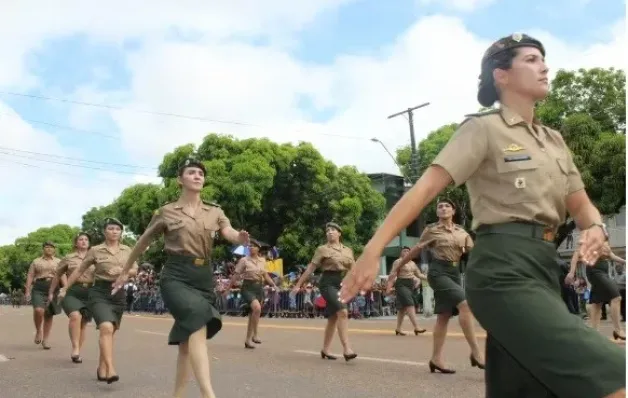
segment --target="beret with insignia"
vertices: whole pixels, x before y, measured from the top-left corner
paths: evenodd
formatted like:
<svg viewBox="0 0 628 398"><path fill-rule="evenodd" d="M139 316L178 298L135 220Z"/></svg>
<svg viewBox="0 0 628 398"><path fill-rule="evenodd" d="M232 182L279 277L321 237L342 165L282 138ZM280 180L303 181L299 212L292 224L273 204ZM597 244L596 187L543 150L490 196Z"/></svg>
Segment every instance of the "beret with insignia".
<svg viewBox="0 0 628 398"><path fill-rule="evenodd" d="M43 248L48 247L56 248L56 245L51 241L47 241L42 244L42 246Z"/></svg>
<svg viewBox="0 0 628 398"><path fill-rule="evenodd" d="M179 165L178 174L180 176L182 175L184 170L187 168L192 167L196 167L202 170L205 175L206 173L206 169L202 162L202 161L199 160L191 157L188 157Z"/></svg>
<svg viewBox="0 0 628 398"><path fill-rule="evenodd" d="M325 224L325 229L330 228L336 229L338 232L342 233L342 229L339 224L338 224L334 222L329 222Z"/></svg>
<svg viewBox="0 0 628 398"><path fill-rule="evenodd" d="M545 57L545 50L543 45L539 40L535 39L528 35L520 33L514 33L514 34L500 39L493 43L486 51L482 59L482 65L483 65L496 55L504 51L511 49L523 47L532 47L537 48Z"/></svg>
<svg viewBox="0 0 628 398"><path fill-rule="evenodd" d="M116 225L120 227L122 229L124 229L124 226L121 221L113 217L107 217L109 218L105 218L103 225L105 229L108 225Z"/></svg>

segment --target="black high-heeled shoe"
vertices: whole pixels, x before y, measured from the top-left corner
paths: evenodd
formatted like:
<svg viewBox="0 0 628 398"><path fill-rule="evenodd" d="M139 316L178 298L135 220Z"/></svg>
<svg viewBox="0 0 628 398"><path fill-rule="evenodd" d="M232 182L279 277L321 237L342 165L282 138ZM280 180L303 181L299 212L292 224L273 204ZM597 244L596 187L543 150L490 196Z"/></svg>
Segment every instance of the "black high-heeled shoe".
<svg viewBox="0 0 628 398"><path fill-rule="evenodd" d="M358 355L355 353L351 353L353 354L343 354L343 356L346 362L350 362L349 361L354 359L357 358Z"/></svg>
<svg viewBox="0 0 628 398"><path fill-rule="evenodd" d="M334 356L328 354L323 351L320 352L321 358L321 359L334 360L338 359L336 358L338 357Z"/></svg>
<svg viewBox="0 0 628 398"><path fill-rule="evenodd" d="M252 342L256 344L262 344L262 341L258 339L252 339Z"/></svg>
<svg viewBox="0 0 628 398"><path fill-rule="evenodd" d="M446 368L442 368L433 363L434 362L430 360L429 363L429 368L431 373L435 373L437 371L443 374L455 374L456 372L455 370Z"/></svg>
<svg viewBox="0 0 628 398"><path fill-rule="evenodd" d="M107 384L111 384L115 382L119 381L119 378L120 379L118 375L114 375L106 379Z"/></svg>
<svg viewBox="0 0 628 398"><path fill-rule="evenodd" d="M255 349L256 347L252 345L251 345L247 342L245 342L245 348L248 349Z"/></svg>
<svg viewBox="0 0 628 398"><path fill-rule="evenodd" d="M470 355L470 362L472 367L477 367L480 369L485 369L485 365L481 363L472 355Z"/></svg>
<svg viewBox="0 0 628 398"><path fill-rule="evenodd" d="M100 383L101 382L107 381L107 378L105 377L101 377L98 368L97 371L97 379Z"/></svg>
<svg viewBox="0 0 628 398"><path fill-rule="evenodd" d="M82 359L80 355L72 355L71 358L72 362L78 364L82 363Z"/></svg>
<svg viewBox="0 0 628 398"><path fill-rule="evenodd" d="M400 330L395 330L395 335L398 336L405 336L408 335L404 332L398 331Z"/></svg>
<svg viewBox="0 0 628 398"><path fill-rule="evenodd" d="M424 329L415 329L414 332L415 336L426 332L428 330Z"/></svg>
<svg viewBox="0 0 628 398"><path fill-rule="evenodd" d="M625 341L626 339L626 337L625 336L621 336L617 331L613 331L613 338L616 340L621 340Z"/></svg>

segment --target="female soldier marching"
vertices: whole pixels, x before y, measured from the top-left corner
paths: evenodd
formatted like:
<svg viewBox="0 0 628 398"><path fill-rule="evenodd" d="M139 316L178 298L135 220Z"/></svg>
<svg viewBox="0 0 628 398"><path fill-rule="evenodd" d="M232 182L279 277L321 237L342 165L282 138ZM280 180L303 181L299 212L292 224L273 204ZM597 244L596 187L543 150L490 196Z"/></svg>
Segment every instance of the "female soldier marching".
<svg viewBox="0 0 628 398"><path fill-rule="evenodd" d="M329 355L329 351L336 328L344 350L343 355L346 361L354 359L358 356L350 347L348 335L348 312L346 306L339 301L338 294L341 285L342 275L353 266L355 260L352 249L340 243L340 237L343 229L337 224L329 221L326 226L327 244L317 248L309 265L296 284L293 291L297 293L302 285L317 268L322 268L322 275L319 282L320 293L326 302L327 325L325 329L323 347L321 354L322 359L336 360L335 356ZM371 286L365 290L371 290Z"/></svg>
<svg viewBox="0 0 628 398"><path fill-rule="evenodd" d="M404 317L407 315L414 328L414 334L417 335L426 332L426 329L419 328L416 319L416 305L414 296L415 284L416 278L423 279L427 278L419 269L416 263L411 260L402 263L403 258L407 256L410 251L410 247L404 246L400 254L400 258L394 261L392 268L387 281L386 292L389 295L393 286L395 287L396 301L396 305L398 310L397 319L397 325L395 331L396 336L403 336L407 335L401 329Z"/></svg>
<svg viewBox="0 0 628 398"><path fill-rule="evenodd" d="M610 302L611 319L614 328L612 337L616 340L626 340L625 332L622 330L620 322L621 310L621 297L617 283L611 279L609 273L610 261L618 262L625 265L625 260L617 256L611 251L610 247L608 243L603 246L599 260L591 267L586 267L586 276L591 286L591 292L589 300L591 325L595 330L599 330L601 315L601 311L603 303ZM573 283L579 258L578 254L576 251L572 258L569 272L564 281L568 284Z"/></svg>
<svg viewBox="0 0 628 398"><path fill-rule="evenodd" d="M249 316L245 344L245 348L250 349L255 349L253 343L258 344L262 344L258 337L258 329L264 296L263 283L266 282L276 290L275 284L266 271L266 259L262 252L262 245L258 240L250 239L249 250L250 254L240 259L236 265L234 273L230 281L225 290L225 294L228 294L233 285L240 276L243 280L241 291L242 301L249 306Z"/></svg>
<svg viewBox="0 0 628 398"><path fill-rule="evenodd" d="M478 96L481 105L488 107L499 101L501 108L472 116L465 121L416 184L393 208L387 218L368 244L353 271L344 281L341 297L346 301L375 278L380 254L385 246L406 226L452 181L457 186L466 183L470 198L476 242L468 264L465 279L466 296L472 312L487 332L485 381L487 397L533 397L606 398L625 397L626 360L624 351L569 313L560 295L560 270L553 241L557 229L569 213L581 231L579 254L581 260L591 265L597 261L608 235L599 212L590 201L571 154L560 133L540 124L534 117L535 103L547 96L549 86L544 46L528 35L514 34L496 41L484 54Z"/></svg>
<svg viewBox="0 0 628 398"><path fill-rule="evenodd" d="M471 350L470 362L472 366L484 369L483 358L474 332L474 319L465 298L461 283L460 260L464 254L469 252L473 246L473 242L467 232L460 226L453 223L453 218L455 211L455 205L448 199L438 200L437 207L437 214L439 221L426 227L423 232L416 246L401 260L400 265L405 264L418 256L422 249L426 248L430 249L432 256L427 277L429 285L434 291L435 306L434 313L438 315L433 332L433 351L429 365L431 373L437 371L447 374L454 374L455 370L445 367L442 357L442 353L447 331L449 319L453 316L459 315L459 322Z"/></svg>
<svg viewBox="0 0 628 398"><path fill-rule="evenodd" d="M115 333L119 330L126 302L125 291L120 291L113 295L111 294L112 285L122 271L123 264L125 264L131 253L131 248L121 243L123 224L115 218L108 218L103 221L105 242L90 249L81 264L70 276L65 287L60 290L59 296L62 300L68 292L73 291L73 286L85 272L93 266L94 281L88 292L88 308L92 315L99 331L99 365L97 371L97 381L105 381L109 384L119 381L119 376L115 369L113 359L113 346ZM132 274L136 273L138 264L133 264Z"/></svg>
<svg viewBox="0 0 628 398"><path fill-rule="evenodd" d="M26 301L31 300L33 308L33 317L36 331L34 343L37 345L41 344L45 350L49 350L48 340L53 323L53 317L62 311L56 300L48 300L48 293L60 259L55 256L56 246L51 242L46 242L42 245L43 251L43 255L32 262L29 268L25 288Z"/></svg>
<svg viewBox="0 0 628 398"><path fill-rule="evenodd" d="M219 233L226 239L235 244L248 244L248 232L233 229L223 210L216 204L203 202L200 195L204 185L206 170L202 162L188 158L179 168L177 180L181 189L181 195L176 202L167 204L156 211L150 223L129 257L122 273L114 285L114 291L121 291L133 262L140 256L157 235L164 234L164 250L167 254L167 259L161 273L160 287L164 303L175 320L168 338L168 345L178 345L178 355L174 397L184 397L191 366L203 398L215 397L211 383L209 363L206 341L216 335L222 327L221 317L214 305L216 299L211 261L211 256L215 237Z"/></svg>
<svg viewBox="0 0 628 398"><path fill-rule="evenodd" d="M72 347L71 360L75 363L82 363L80 352L86 337L86 326L91 321L91 316L87 307L88 301L89 287L93 284L94 278L94 268L91 267L81 275L72 289L66 291L65 297L61 303L64 311L69 319L69 333ZM49 289L49 301L53 301L53 295L60 281L62 285L67 284L67 280L76 269L79 268L86 255L89 248L89 235L84 232L80 232L74 239L74 247L75 251L69 254L60 261L57 268L56 275Z"/></svg>

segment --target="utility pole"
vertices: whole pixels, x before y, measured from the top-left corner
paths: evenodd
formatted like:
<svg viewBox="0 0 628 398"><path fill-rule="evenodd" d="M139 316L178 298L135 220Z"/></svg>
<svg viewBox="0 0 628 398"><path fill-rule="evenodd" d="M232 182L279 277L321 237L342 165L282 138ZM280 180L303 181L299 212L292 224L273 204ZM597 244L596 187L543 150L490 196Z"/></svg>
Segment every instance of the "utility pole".
<svg viewBox="0 0 628 398"><path fill-rule="evenodd" d="M413 118L413 112L418 109L428 106L431 103L427 102L422 104L388 116L388 120L398 116L406 114L408 115L409 126L410 130L411 152L411 173L410 177L414 183L419 176L418 163L418 156L415 136Z"/></svg>
<svg viewBox="0 0 628 398"><path fill-rule="evenodd" d="M411 163L410 178L412 185L419 178L419 174L418 155L416 142L414 129L413 116L413 112L418 109L428 106L431 103L427 102L422 104L388 116L388 120L401 115L407 114L409 123L410 130L411 152ZM419 216L417 236L421 236L420 235L423 229L423 217Z"/></svg>

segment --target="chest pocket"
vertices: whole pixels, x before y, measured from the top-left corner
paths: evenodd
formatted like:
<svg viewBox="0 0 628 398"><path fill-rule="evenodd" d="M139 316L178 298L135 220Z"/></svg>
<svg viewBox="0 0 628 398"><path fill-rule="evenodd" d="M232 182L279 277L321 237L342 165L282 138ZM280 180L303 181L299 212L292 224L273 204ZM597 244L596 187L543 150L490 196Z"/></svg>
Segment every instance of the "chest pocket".
<svg viewBox="0 0 628 398"><path fill-rule="evenodd" d="M568 178L569 172L568 161L566 157L560 157L556 159L559 171L554 179L555 183L555 188L561 192L565 197L568 192Z"/></svg>
<svg viewBox="0 0 628 398"><path fill-rule="evenodd" d="M166 219L166 224L168 232L170 232L178 230L184 227L184 221L181 219Z"/></svg>
<svg viewBox="0 0 628 398"><path fill-rule="evenodd" d="M508 205L533 202L538 201L539 191L540 187L538 184L541 178L539 162L533 156L524 154L510 155L501 153L497 161L497 170L499 177L499 186L493 194L499 199L500 203ZM521 159L529 158L528 160L521 160Z"/></svg>
<svg viewBox="0 0 628 398"><path fill-rule="evenodd" d="M204 227L205 234L207 234L211 239L215 239L218 237L219 227L217 223L213 220L205 220L203 225Z"/></svg>

